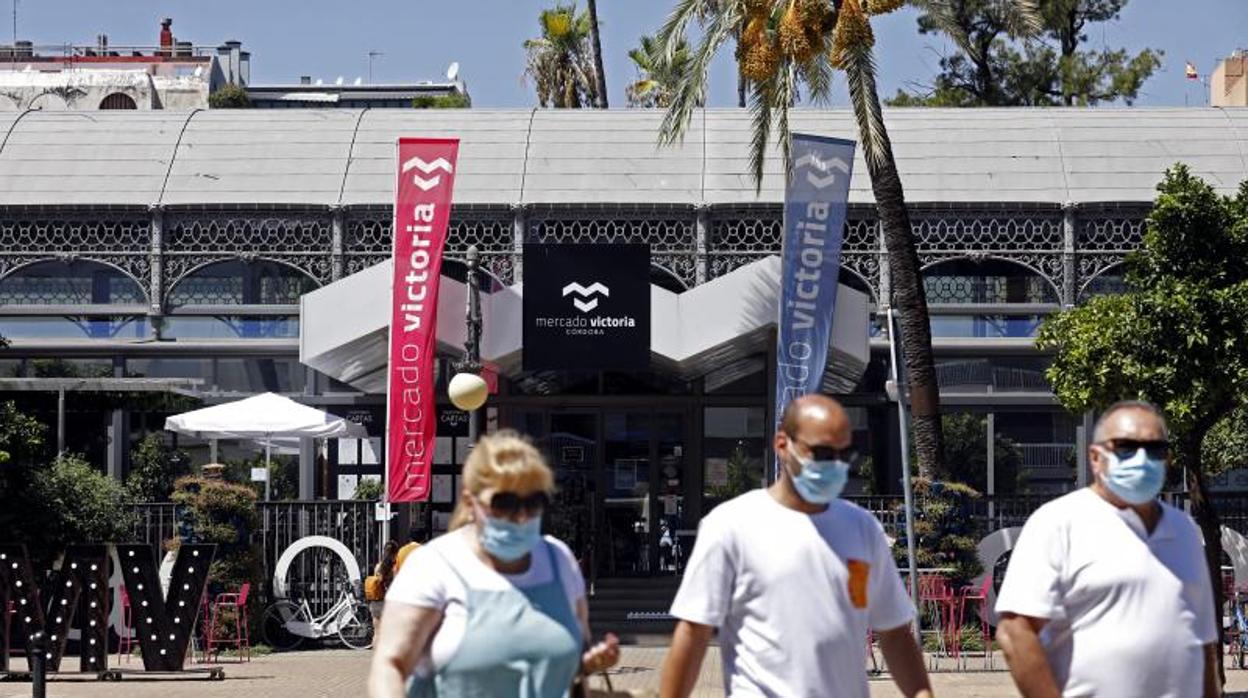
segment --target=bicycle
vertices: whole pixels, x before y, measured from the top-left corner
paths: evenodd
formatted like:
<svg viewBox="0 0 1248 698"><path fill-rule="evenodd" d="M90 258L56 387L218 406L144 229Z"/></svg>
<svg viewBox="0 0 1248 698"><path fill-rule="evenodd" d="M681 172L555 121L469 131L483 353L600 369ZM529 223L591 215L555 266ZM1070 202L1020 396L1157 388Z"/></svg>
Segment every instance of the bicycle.
<svg viewBox="0 0 1248 698"><path fill-rule="evenodd" d="M320 639L336 635L345 646L360 650L372 648L374 630L371 614L366 604L350 591L343 591L340 597L330 609L323 614L314 617L307 600L303 599L297 603L288 599L282 599L269 606L264 613L261 630L266 643L277 651L290 651L296 649L307 639Z"/></svg>

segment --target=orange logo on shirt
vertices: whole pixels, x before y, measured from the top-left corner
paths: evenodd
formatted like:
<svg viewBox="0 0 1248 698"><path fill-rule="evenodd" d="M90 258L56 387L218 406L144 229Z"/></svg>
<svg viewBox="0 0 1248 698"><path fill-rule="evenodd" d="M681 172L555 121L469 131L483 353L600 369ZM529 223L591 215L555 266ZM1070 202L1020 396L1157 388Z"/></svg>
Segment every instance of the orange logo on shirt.
<svg viewBox="0 0 1248 698"><path fill-rule="evenodd" d="M849 559L846 564L849 573L848 590L851 602L855 608L866 608L868 604L867 584L870 566L867 562L855 559Z"/></svg>

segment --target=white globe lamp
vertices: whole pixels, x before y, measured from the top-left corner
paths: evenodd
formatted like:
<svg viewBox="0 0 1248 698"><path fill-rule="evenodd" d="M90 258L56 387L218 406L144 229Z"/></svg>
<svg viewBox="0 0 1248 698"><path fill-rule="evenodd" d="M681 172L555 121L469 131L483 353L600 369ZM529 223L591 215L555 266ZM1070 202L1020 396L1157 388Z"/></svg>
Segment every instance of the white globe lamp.
<svg viewBox="0 0 1248 698"><path fill-rule="evenodd" d="M478 409L486 402L488 395L488 387L486 382L481 376L474 373L463 372L455 375L451 378L448 388L448 394L451 401L457 408L467 411L473 411Z"/></svg>

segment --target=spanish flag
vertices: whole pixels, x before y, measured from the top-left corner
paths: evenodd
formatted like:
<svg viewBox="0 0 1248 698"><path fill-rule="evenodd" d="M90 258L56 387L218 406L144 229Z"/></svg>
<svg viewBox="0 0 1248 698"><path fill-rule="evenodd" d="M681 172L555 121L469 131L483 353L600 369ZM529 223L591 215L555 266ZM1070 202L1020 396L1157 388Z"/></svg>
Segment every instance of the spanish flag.
<svg viewBox="0 0 1248 698"><path fill-rule="evenodd" d="M1192 80L1198 80L1199 76L1198 72L1195 66L1190 62L1185 62L1185 75L1187 79Z"/></svg>

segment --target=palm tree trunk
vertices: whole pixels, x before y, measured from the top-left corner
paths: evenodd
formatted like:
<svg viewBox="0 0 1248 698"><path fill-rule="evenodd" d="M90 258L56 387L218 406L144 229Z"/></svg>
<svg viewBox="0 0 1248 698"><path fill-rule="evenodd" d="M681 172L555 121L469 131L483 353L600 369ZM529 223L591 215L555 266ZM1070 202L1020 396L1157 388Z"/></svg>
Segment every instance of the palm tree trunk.
<svg viewBox="0 0 1248 698"><path fill-rule="evenodd" d="M1221 620L1224 597L1221 573L1221 527L1220 518L1211 500L1203 471L1201 448L1205 436L1212 425L1197 424L1192 430L1192 434L1182 443L1183 462L1190 500L1190 513L1200 527L1205 544L1204 553L1212 587L1214 606L1214 617L1218 620L1219 648L1225 639ZM1225 674L1222 652L1218 652L1218 674L1220 683L1225 684Z"/></svg>
<svg viewBox="0 0 1248 698"><path fill-rule="evenodd" d="M596 6L596 0L588 0L587 7L590 22L591 42L594 64L596 88L598 95L597 106L602 109L608 109L608 102L607 89L603 64L598 18Z"/></svg>
<svg viewBox="0 0 1248 698"><path fill-rule="evenodd" d="M943 438L929 316L920 267L902 185L887 132L881 121L879 127L882 157L866 159L888 256L893 306L899 313L900 336L910 397L914 443L920 477L939 479L947 477L943 456ZM879 113L878 94L872 89L867 97L874 102L875 113ZM860 131L871 132L872 126L862 123L860 114ZM880 299L883 304L890 299Z"/></svg>

